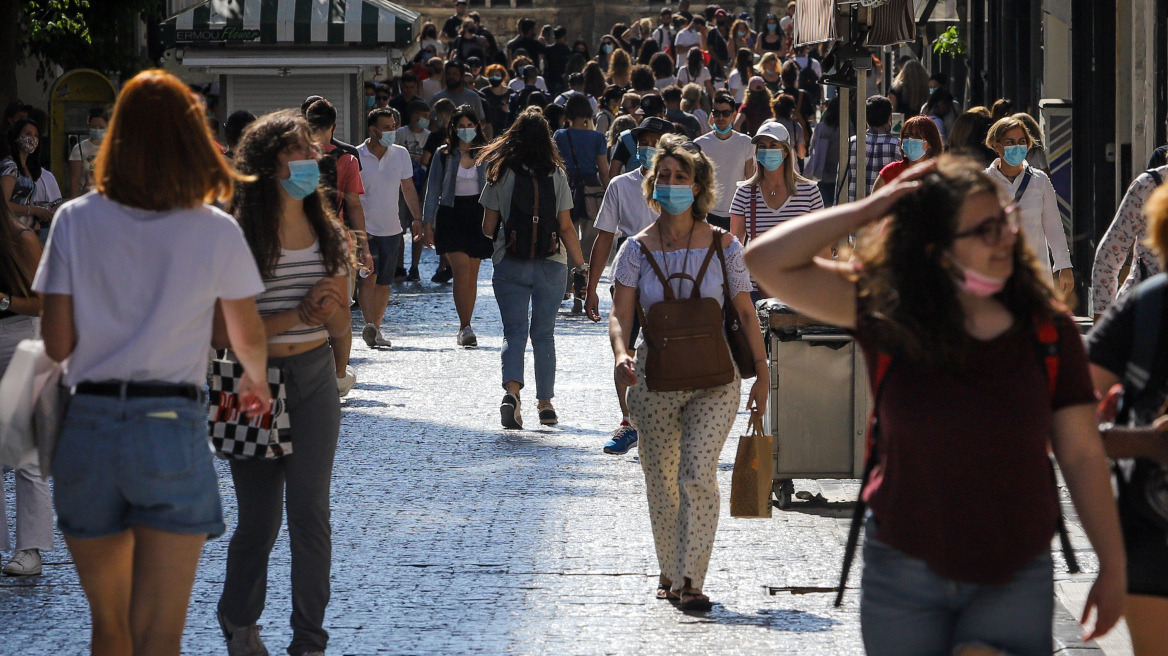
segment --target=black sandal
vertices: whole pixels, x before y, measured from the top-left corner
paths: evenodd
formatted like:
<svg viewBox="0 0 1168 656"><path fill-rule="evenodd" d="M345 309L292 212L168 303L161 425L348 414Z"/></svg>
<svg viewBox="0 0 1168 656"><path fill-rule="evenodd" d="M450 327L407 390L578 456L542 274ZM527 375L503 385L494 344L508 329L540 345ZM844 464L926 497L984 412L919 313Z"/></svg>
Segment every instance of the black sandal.
<svg viewBox="0 0 1168 656"><path fill-rule="evenodd" d="M699 592L687 592L683 591L680 596L681 600L679 608L684 611L696 611L703 612L710 611L713 606L713 602L705 595ZM685 600L688 596L689 600Z"/></svg>
<svg viewBox="0 0 1168 656"><path fill-rule="evenodd" d="M659 584L656 594L656 598L659 600L665 600L673 602L679 600L679 596L671 591L671 585Z"/></svg>

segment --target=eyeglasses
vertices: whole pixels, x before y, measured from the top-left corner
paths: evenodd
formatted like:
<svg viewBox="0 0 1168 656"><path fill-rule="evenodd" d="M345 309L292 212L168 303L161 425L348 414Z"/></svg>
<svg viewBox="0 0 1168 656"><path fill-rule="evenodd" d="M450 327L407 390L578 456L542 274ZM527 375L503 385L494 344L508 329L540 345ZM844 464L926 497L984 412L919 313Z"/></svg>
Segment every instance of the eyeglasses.
<svg viewBox="0 0 1168 656"><path fill-rule="evenodd" d="M1012 236L1018 234L1018 226L1015 219L1017 209L1015 205L1010 205L997 216L983 221L973 228L954 234L954 240L977 236L986 246L995 247L1001 243L1004 235L1008 234Z"/></svg>
<svg viewBox="0 0 1168 656"><path fill-rule="evenodd" d="M728 117L732 116L735 112L734 110L712 110L711 115L716 118L721 118Z"/></svg>

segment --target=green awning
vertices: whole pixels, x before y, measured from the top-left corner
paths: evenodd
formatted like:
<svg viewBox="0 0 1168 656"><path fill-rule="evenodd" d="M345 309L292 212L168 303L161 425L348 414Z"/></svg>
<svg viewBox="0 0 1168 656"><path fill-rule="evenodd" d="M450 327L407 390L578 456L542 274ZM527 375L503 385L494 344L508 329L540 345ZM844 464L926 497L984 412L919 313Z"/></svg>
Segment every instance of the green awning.
<svg viewBox="0 0 1168 656"><path fill-rule="evenodd" d="M205 0L200 3L162 22L159 27L163 44L167 47L196 44L225 43L291 44L406 48L414 42L421 23L421 14L386 0Z"/></svg>

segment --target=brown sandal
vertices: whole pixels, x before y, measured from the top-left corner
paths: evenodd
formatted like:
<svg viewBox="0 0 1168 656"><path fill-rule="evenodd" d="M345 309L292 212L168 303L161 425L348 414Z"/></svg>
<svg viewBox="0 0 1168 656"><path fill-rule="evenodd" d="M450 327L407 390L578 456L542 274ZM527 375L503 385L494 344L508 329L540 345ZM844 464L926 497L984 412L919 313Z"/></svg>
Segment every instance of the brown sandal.
<svg viewBox="0 0 1168 656"><path fill-rule="evenodd" d="M680 598L681 598L680 609L684 611L698 611L703 612L712 610L713 603L705 594L691 590L689 591L682 591Z"/></svg>
<svg viewBox="0 0 1168 656"><path fill-rule="evenodd" d="M664 584L659 584L656 594L656 599L661 600L675 601L679 600L679 596L671 591L671 586Z"/></svg>

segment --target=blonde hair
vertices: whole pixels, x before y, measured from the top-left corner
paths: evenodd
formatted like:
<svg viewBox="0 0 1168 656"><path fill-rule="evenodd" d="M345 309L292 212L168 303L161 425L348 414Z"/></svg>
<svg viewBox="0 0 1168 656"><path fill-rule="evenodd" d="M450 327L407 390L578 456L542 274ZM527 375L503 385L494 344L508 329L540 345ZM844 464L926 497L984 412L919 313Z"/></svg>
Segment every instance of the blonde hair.
<svg viewBox="0 0 1168 656"><path fill-rule="evenodd" d="M1151 248L1163 263L1168 256L1168 186L1160 185L1151 195L1144 205L1143 212L1148 224L1147 229L1148 237L1145 243Z"/></svg>
<svg viewBox="0 0 1168 656"><path fill-rule="evenodd" d="M645 199L651 209L659 214L662 210L660 204L653 198L653 194L660 163L666 157L672 158L680 164L681 169L691 175L693 184L697 185L699 189L695 196L692 211L694 220L703 220L717 202L717 196L714 164L705 154L696 149L687 149L684 145L690 142L683 135L669 134L661 137L651 167L642 184Z"/></svg>
<svg viewBox="0 0 1168 656"><path fill-rule="evenodd" d="M684 85L682 89L682 95L683 99L681 107L683 111L692 113L693 110L700 107L702 92L702 88L696 83L691 82Z"/></svg>
<svg viewBox="0 0 1168 656"><path fill-rule="evenodd" d="M615 118L610 126L607 138L609 148L616 146L619 141L620 135L626 130L631 130L637 127L638 124L634 116L627 115L620 115Z"/></svg>
<svg viewBox="0 0 1168 656"><path fill-rule="evenodd" d="M1012 130L1021 129L1024 133L1026 137L1028 146L1034 146L1034 138L1024 122L1012 116L1008 116L1000 119L991 126L986 137L985 145L991 149Z"/></svg>
<svg viewBox="0 0 1168 656"><path fill-rule="evenodd" d="M794 170L794 151L789 141L778 141L784 152L784 160L780 167L790 195L797 195L797 182L812 182ZM765 168L759 165L755 157L754 173L750 178L740 184L740 186L747 186L760 184L765 174ZM756 154L758 147L756 143L754 147ZM770 119L763 124L774 121Z"/></svg>
<svg viewBox="0 0 1168 656"><path fill-rule="evenodd" d="M1012 115L1011 117L1019 120L1024 123L1029 131L1033 141L1032 145L1042 147L1043 139L1043 135L1040 127L1035 119L1027 113L1020 112Z"/></svg>
<svg viewBox="0 0 1168 656"><path fill-rule="evenodd" d="M776 72L780 72L780 59L776 52L770 51L763 55L758 65L758 71L761 73L766 71L768 63L773 63Z"/></svg>

